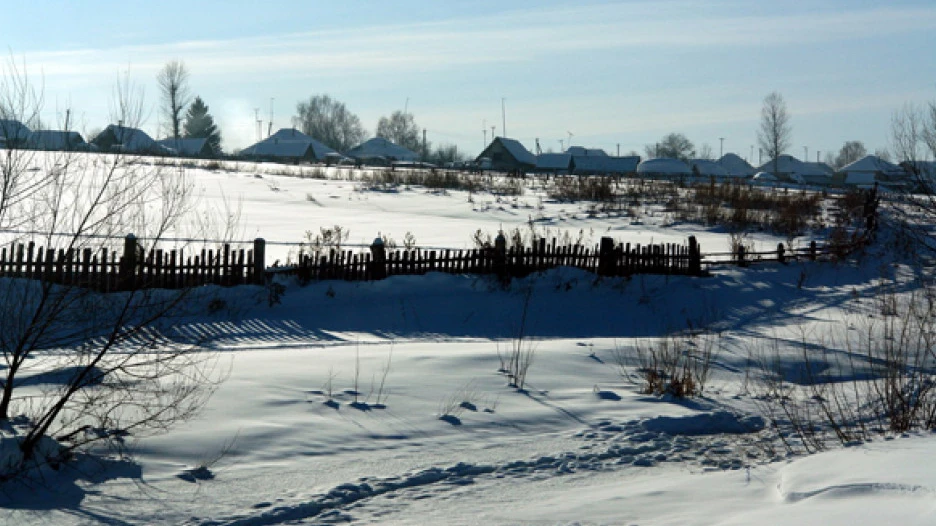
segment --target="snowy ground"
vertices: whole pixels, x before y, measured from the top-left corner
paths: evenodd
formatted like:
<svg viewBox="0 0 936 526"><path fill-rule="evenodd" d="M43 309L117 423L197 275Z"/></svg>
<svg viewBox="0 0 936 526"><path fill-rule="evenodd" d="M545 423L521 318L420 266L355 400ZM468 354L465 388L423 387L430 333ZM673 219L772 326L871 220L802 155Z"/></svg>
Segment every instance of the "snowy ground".
<svg viewBox="0 0 936 526"><path fill-rule="evenodd" d="M397 277L374 283L289 283L280 304L268 307L264 289L205 289L205 314L179 326L180 333L201 336L231 373L200 416L162 436L130 441L133 463L81 461L28 488L8 486L0 496L0 524L121 524L258 525L341 523L408 524L936 524L936 473L928 460L936 456L936 440L927 433L896 437L805 457L788 456L765 427L748 388L749 347L762 339L817 342L864 312L859 299L880 275L880 255L871 253L867 265L795 264L718 270L710 279L652 276L597 281L594 276L567 268L520 280L505 291L484 278L438 275ZM367 243L380 232L399 239L411 231L421 245L469 247L472 232L523 227L532 216L539 225L633 242L683 241L689 234L699 237L704 251L725 250L727 235L689 224L674 225L663 213L649 209L640 220L622 216L589 217L583 205L549 202L532 191L515 199L453 191L441 194L415 187L391 192L363 192L353 182L280 177L245 164L239 172L196 172L206 202L222 196L240 203L244 236L279 241L276 257L285 259L306 231L338 224L351 231L350 243ZM642 343L706 325L719 333L722 347L703 397L687 401L641 395L634 375L622 375L617 357ZM527 296L529 303L523 336L536 353L524 393L508 387L497 356L515 345ZM209 314L208 299L223 299L225 308ZM754 239L768 247L778 241L764 236Z"/></svg>

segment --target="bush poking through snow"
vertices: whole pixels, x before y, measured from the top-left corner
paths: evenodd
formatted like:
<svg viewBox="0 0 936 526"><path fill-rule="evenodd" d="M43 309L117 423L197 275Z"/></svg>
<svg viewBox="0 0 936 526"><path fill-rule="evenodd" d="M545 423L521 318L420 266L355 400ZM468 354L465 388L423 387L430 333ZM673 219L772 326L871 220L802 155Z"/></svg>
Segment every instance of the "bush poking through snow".
<svg viewBox="0 0 936 526"><path fill-rule="evenodd" d="M770 340L760 354L760 380L755 394L762 411L780 432L794 438L783 440L788 450L812 452L823 450L836 442L845 445L877 436L936 429L936 304L932 297L934 290L922 287L902 299L894 292L895 284L889 283L877 287L868 308L831 331L819 347L808 345L808 335L802 335L800 368L793 372L785 365L783 348L777 340ZM845 382L839 378L851 378Z"/></svg>
<svg viewBox="0 0 936 526"><path fill-rule="evenodd" d="M200 481L215 479L215 474L212 468L216 466L218 462L230 454L234 447L239 435L235 435L234 437L222 444L221 448L217 451L204 457L197 466L183 471L177 477L188 482L194 483Z"/></svg>
<svg viewBox="0 0 936 526"><path fill-rule="evenodd" d="M535 354L535 345L526 338L526 327L527 317L533 289L531 285L524 293L524 302L521 312L520 320L516 338L511 341L506 353L502 352L500 346L497 347L497 352L500 363L499 371L507 376L509 386L523 391L529 369L533 362Z"/></svg>
<svg viewBox="0 0 936 526"><path fill-rule="evenodd" d="M641 392L657 396L668 395L678 398L688 398L702 395L709 378L712 365L721 348L721 340L719 335L706 334L683 339L676 336L661 339L654 344L638 343L630 352L619 347L614 350L613 358L622 376L629 380L634 380L634 369L638 381L642 384Z"/></svg>
<svg viewBox="0 0 936 526"><path fill-rule="evenodd" d="M495 412L497 404L497 400L492 400L480 392L472 379L464 387L454 392L448 397L444 399L440 402L438 413L438 418L453 425L460 425L461 421L460 416L466 411L475 412L482 410L487 413L491 413Z"/></svg>

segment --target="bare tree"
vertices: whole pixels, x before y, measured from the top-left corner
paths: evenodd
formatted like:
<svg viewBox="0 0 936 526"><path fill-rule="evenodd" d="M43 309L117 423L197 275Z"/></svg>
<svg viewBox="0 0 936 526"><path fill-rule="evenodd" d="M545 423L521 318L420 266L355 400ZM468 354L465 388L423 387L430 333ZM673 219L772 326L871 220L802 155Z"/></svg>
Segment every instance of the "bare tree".
<svg viewBox="0 0 936 526"><path fill-rule="evenodd" d="M773 162L773 172L775 176L778 171L778 157L783 154L790 148L792 137L792 129L790 123L790 117L784 100L781 94L777 92L772 92L764 98L762 107L760 128L758 132L758 140L760 148Z"/></svg>
<svg viewBox="0 0 936 526"><path fill-rule="evenodd" d="M459 152L457 146L453 144L441 144L432 153L428 160L438 166L445 166L446 164L458 162L465 160L466 157L463 153Z"/></svg>
<svg viewBox="0 0 936 526"><path fill-rule="evenodd" d="M936 251L933 234L930 228L936 215L936 100L923 105L911 103L906 104L892 116L891 133L892 149L895 159L909 173L912 184L908 191L903 193L904 202L910 207L892 207L894 214L915 213L921 212L928 219L920 222L919 217L904 221L902 232L917 236L918 246L925 247L932 256Z"/></svg>
<svg viewBox="0 0 936 526"><path fill-rule="evenodd" d="M174 323L184 314L195 289L159 290L139 286L111 293L94 292L90 287L30 278L26 276L0 276L0 358L6 366L0 375L0 424L15 427L21 455L17 462L0 467L0 478L6 478L39 463L66 459L70 451L101 440L119 446L126 436L158 431L194 415L222 377L213 368L215 356L172 332ZM129 161L120 154L95 156L72 152L34 152L7 148L0 157L0 221L3 243L31 243L46 250L43 262L70 258L72 254L120 247L131 232L135 243L145 251L173 232L188 237L196 233L179 230L195 209L192 180L183 169ZM28 87L26 73L7 66L0 89L0 113L17 118L31 114L39 100ZM114 117L136 127L142 114L143 100L133 98L138 92L129 81L117 83Z"/></svg>
<svg viewBox="0 0 936 526"><path fill-rule="evenodd" d="M687 161L693 158L696 154L694 145L683 133L669 133L656 143L645 147L647 157L652 158L673 158Z"/></svg>
<svg viewBox="0 0 936 526"><path fill-rule="evenodd" d="M832 166L837 168L841 168L853 162L862 158L867 155L867 151L864 145L861 141L846 141L840 150L837 157L835 158L835 162Z"/></svg>
<svg viewBox="0 0 936 526"><path fill-rule="evenodd" d="M157 79L162 95L162 103L161 112L166 121L164 125L170 138L178 139L182 137L182 113L192 100L188 83L189 79L189 73L182 61L175 60L167 63L157 75Z"/></svg>
<svg viewBox="0 0 936 526"><path fill-rule="evenodd" d="M879 148L875 150L874 155L882 160L887 162L891 162L892 158L890 151L886 148Z"/></svg>
<svg viewBox="0 0 936 526"><path fill-rule="evenodd" d="M706 160L714 160L714 153L712 147L707 143L703 143L698 154L698 158Z"/></svg>
<svg viewBox="0 0 936 526"><path fill-rule="evenodd" d="M363 141L366 136L366 132L362 126L358 117L347 109L345 104L332 98L328 95L314 95L306 102L298 102L297 107L297 114L293 119L294 124L304 133L340 152L345 152Z"/></svg>
<svg viewBox="0 0 936 526"><path fill-rule="evenodd" d="M421 138L420 128L416 123L412 113L405 113L401 111L395 111L388 117L381 117L378 122L376 136L386 139L394 143L419 153L425 159L428 146L424 148Z"/></svg>

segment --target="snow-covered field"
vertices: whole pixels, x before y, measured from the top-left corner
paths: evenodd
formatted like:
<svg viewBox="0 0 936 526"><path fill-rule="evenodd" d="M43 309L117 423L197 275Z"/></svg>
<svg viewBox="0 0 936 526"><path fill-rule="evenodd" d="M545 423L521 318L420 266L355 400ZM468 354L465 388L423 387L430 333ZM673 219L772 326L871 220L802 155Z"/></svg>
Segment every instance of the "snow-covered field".
<svg viewBox="0 0 936 526"><path fill-rule="evenodd" d="M179 326L181 333L200 335L230 371L200 416L160 436L127 442L132 461L84 459L26 487L8 485L0 495L0 524L123 524L256 525L336 523L411 524L936 524L936 438L924 433L889 437L808 456L789 456L761 417L750 383L751 350L771 341L823 344L867 313L861 300L881 275L885 249L872 245L862 263L801 263L718 269L708 278L651 276L602 280L573 269L560 269L518 280L505 290L485 278L431 274L364 283L318 282L303 287L288 281L280 303L269 307L263 288L207 289L195 298L205 302L204 313ZM349 243L367 244L380 233L401 240L408 231L419 245L468 248L474 232L528 227L529 222L553 232L585 233L593 243L606 234L625 242L680 242L697 235L705 252L726 250L728 234L690 224L677 224L659 209L647 208L639 218L587 213L586 204L554 203L532 189L517 197L431 191L418 187L375 192L345 180L302 179L265 173L269 166L241 165L238 172L193 170L204 203L238 203L242 239L267 238L272 258L287 260L307 231L338 225L350 232ZM631 361L623 371L619 362L637 346L707 326L719 347L703 397L687 400L643 395ZM522 332L522 345L534 352L524 391L510 388L498 368ZM757 234L754 243L776 247L777 239Z"/></svg>

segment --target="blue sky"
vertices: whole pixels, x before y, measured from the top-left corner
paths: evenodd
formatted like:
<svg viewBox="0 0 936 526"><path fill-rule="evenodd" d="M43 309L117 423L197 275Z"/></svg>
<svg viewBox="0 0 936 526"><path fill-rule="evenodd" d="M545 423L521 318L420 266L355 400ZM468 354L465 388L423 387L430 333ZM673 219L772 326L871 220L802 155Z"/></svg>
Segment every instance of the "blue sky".
<svg viewBox="0 0 936 526"><path fill-rule="evenodd" d="M686 134L698 147L707 142L718 155L722 136L725 150L750 158L763 97L774 90L783 94L792 116L794 155L838 150L846 140L862 140L870 150L888 146L891 115L905 103L936 100L936 2L847 0L770 2L730 0L694 1L490 1L486 0L382 2L119 1L101 0L92 4L62 1L16 2L0 11L4 42L13 58L26 64L32 81L43 88L45 122L55 123L70 107L81 132L108 125L117 78L128 78L142 90L149 116L142 127L154 134L158 126L156 73L168 60L180 59L188 66L192 91L204 99L222 128L225 149L243 148L256 140L255 107L267 122L273 98L274 128L290 126L297 102L323 92L343 101L372 133L379 117L407 107L434 143L454 143L467 154L478 154L492 125L502 135L501 101L506 102L506 133L533 149L536 138L545 150L573 144L643 153L644 146L673 131Z"/></svg>

